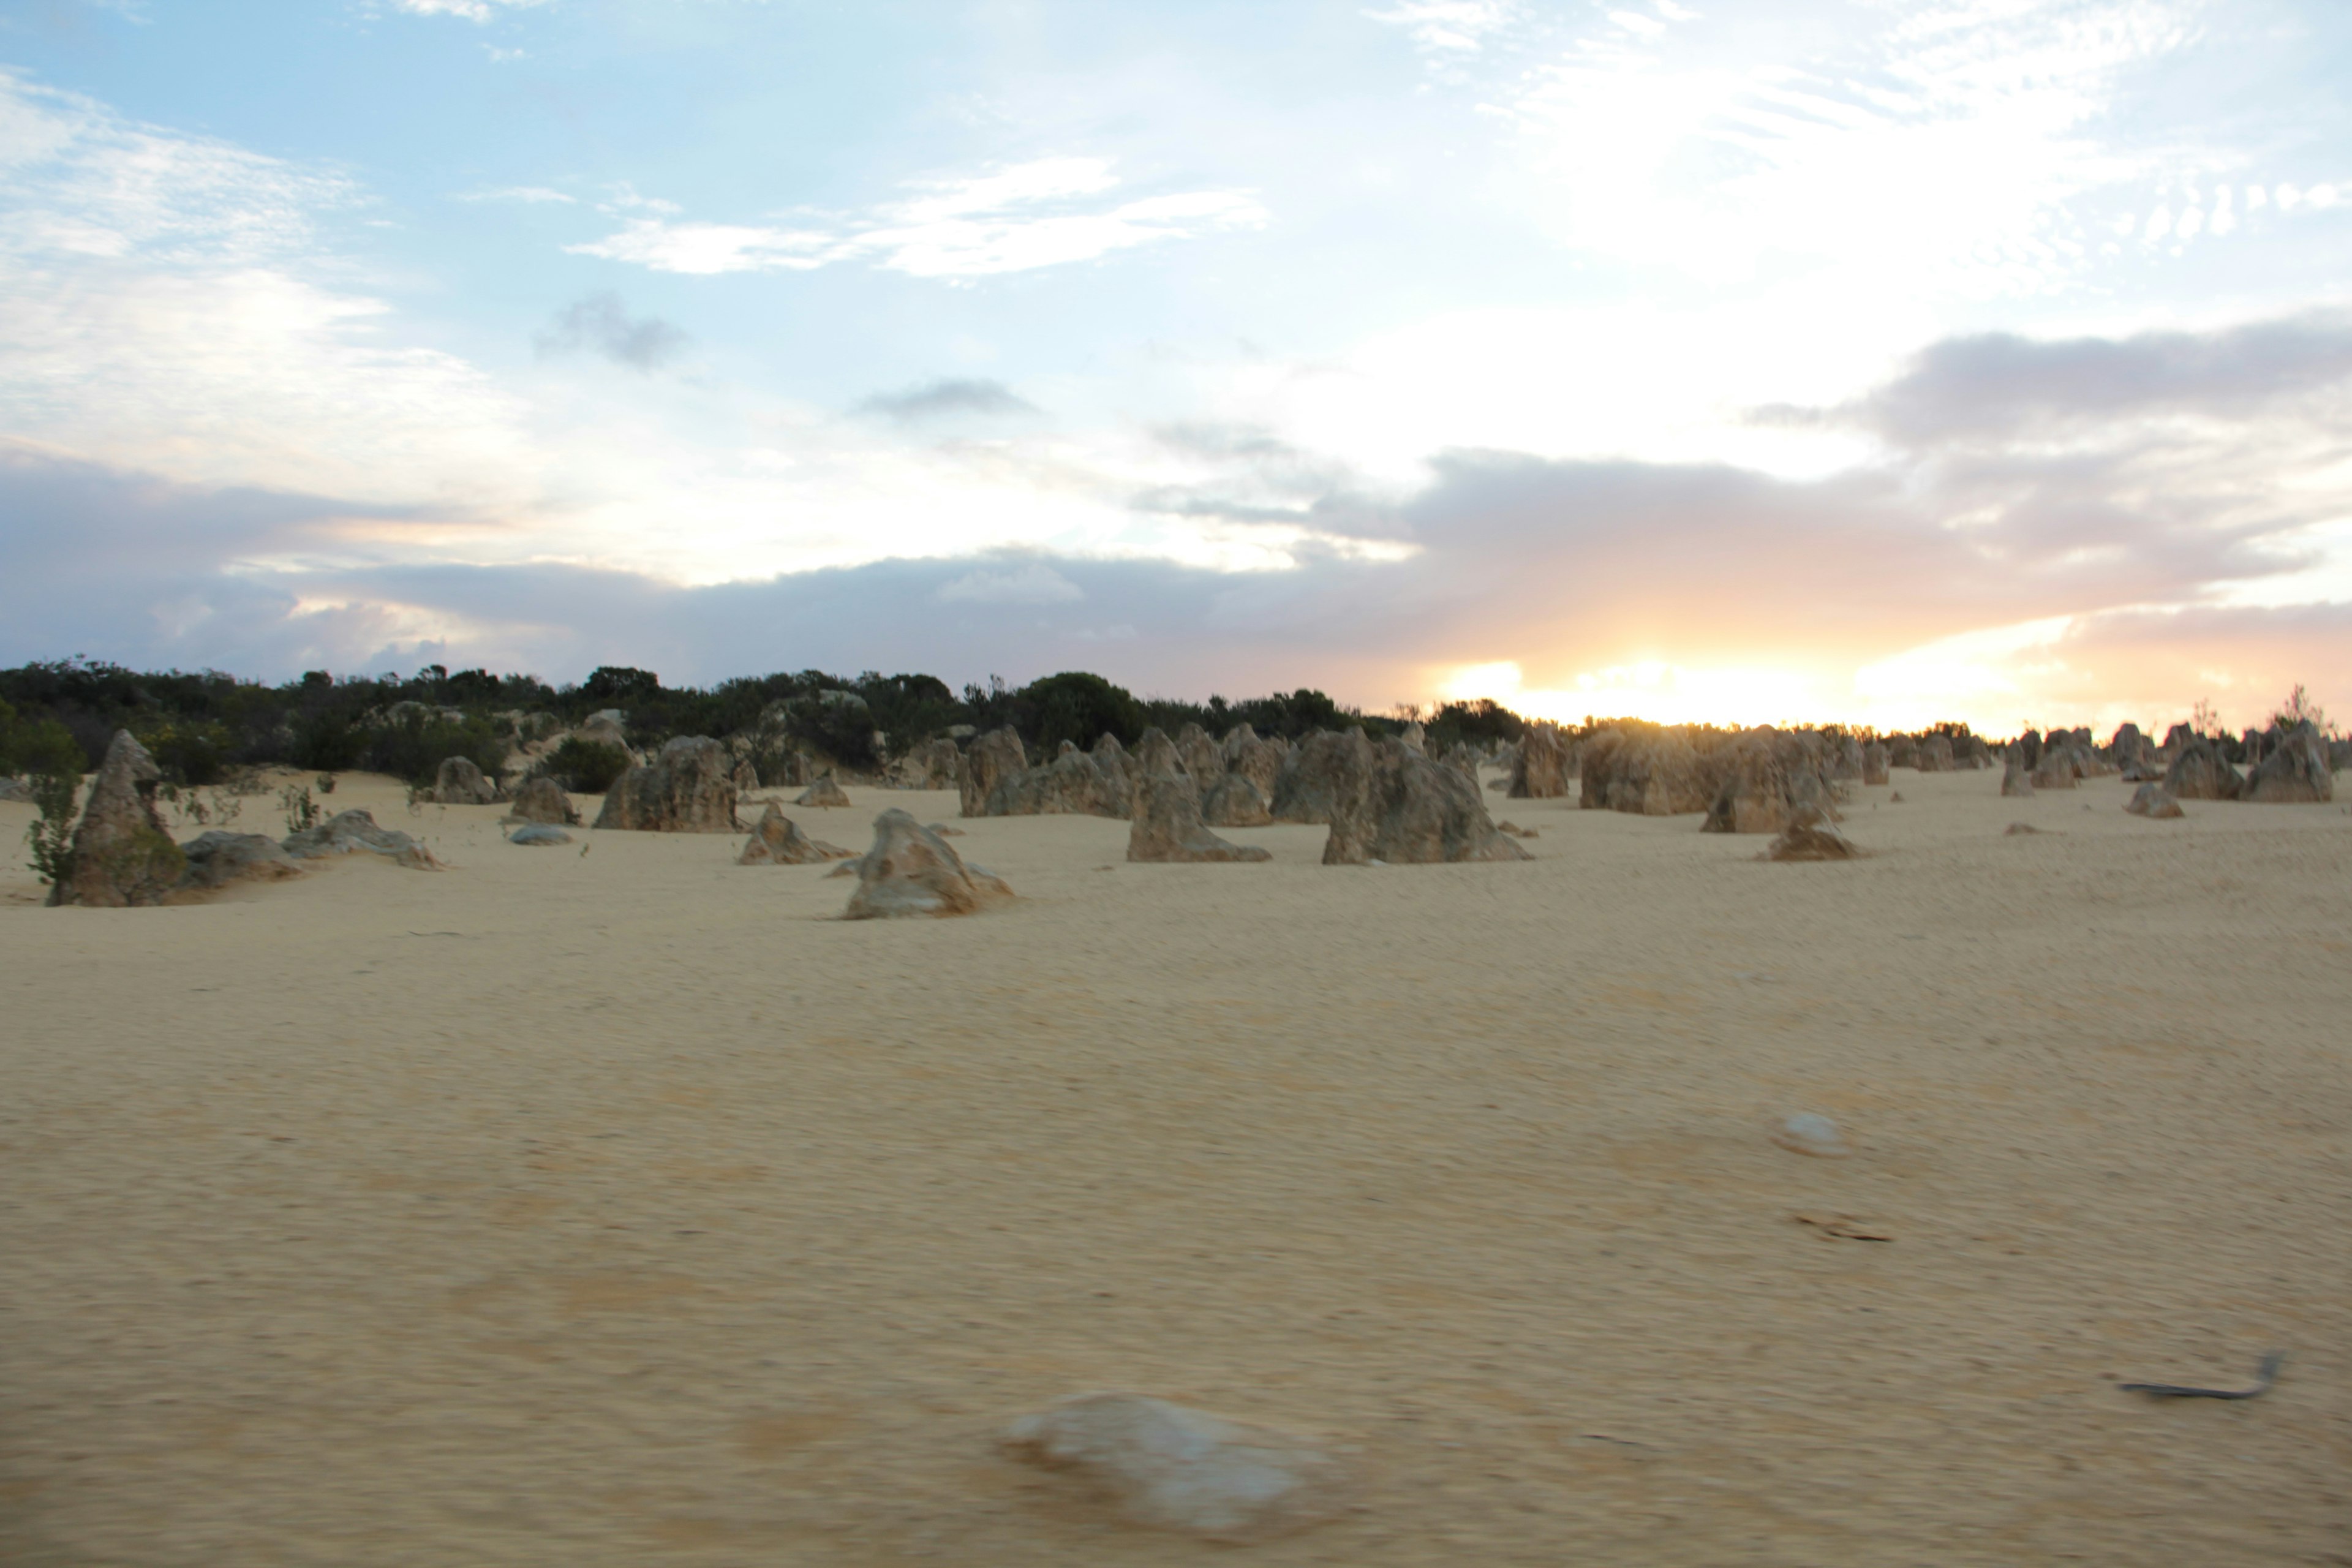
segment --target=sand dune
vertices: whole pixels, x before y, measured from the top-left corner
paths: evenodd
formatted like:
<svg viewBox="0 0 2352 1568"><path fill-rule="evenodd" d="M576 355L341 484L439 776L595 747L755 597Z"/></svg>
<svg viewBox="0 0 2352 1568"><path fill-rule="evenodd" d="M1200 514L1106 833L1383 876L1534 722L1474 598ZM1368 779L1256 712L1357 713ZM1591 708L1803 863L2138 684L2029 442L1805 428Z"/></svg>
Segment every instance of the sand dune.
<svg viewBox="0 0 2352 1568"><path fill-rule="evenodd" d="M1512 801L1532 863L1326 869L1319 827L1220 830L1274 852L1267 865L1127 865L1127 823L1078 816L972 819L956 847L1013 883L1017 904L963 921L847 923L826 867L736 868L737 838L573 831L587 853L501 844L494 807L405 810L389 781L350 778L332 798L427 837L446 873L349 862L184 909L43 910L23 869L1 874L0 1558L55 1564L1178 1563L1215 1550L1131 1531L992 1445L1007 1420L1084 1389L1129 1388L1329 1438L1368 1478L1360 1513L1246 1555L1264 1563L2308 1563L2342 1551L2351 1436L2352 817L2344 807L2195 805L2179 823L2127 816L2123 783L2004 801L1996 773L1897 773L1848 812L1867 861L1769 866L1756 839L1546 801ZM950 819L955 797L852 790L855 811L793 811L812 835L859 847L883 805ZM2243 1383L2273 1347L2292 1359L2262 1401L2153 1403L2115 1381ZM1771 1144L1770 1123L1800 1109L1836 1117L1854 1156L1809 1161ZM0 837L18 839L30 808L0 805Z"/></svg>

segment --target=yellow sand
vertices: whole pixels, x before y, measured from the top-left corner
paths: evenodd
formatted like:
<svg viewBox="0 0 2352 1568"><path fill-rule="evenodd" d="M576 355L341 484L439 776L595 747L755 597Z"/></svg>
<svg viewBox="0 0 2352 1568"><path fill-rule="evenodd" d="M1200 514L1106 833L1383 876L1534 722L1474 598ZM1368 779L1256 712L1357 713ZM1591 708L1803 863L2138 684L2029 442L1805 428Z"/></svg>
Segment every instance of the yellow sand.
<svg viewBox="0 0 2352 1568"><path fill-rule="evenodd" d="M1230 1560L1215 1548L1132 1531L992 1447L1006 1420L1076 1391L1129 1388L1329 1437L1368 1475L1361 1514L1246 1555L1263 1564L2236 1564L2329 1562L2347 1550L2352 1368L2352 818L2344 808L2189 805L2183 823L2127 817L2119 782L2010 803L1993 773L1902 773L1849 811L1862 864L1762 865L1759 839L1492 795L1496 814L1540 829L1533 865L1325 869L1318 827L1231 833L1275 850L1270 865L1126 866L1124 823L1071 817L974 821L958 844L1024 895L1009 910L960 921L846 923L824 868L736 868L737 839L581 832L589 853L504 846L491 808L404 810L389 782L352 777L331 798L429 837L446 874L352 862L188 909L48 911L21 869L0 884L0 1561L62 1564L1155 1564ZM951 818L953 797L854 791L855 811L794 813L814 835L862 848L881 805ZM2292 1357L2266 1399L2157 1404L2116 1380L2242 1384L2273 1347ZM1836 1117L1857 1152L1824 1163L1774 1148L1769 1125L1800 1109ZM285 827L261 797L236 826Z"/></svg>

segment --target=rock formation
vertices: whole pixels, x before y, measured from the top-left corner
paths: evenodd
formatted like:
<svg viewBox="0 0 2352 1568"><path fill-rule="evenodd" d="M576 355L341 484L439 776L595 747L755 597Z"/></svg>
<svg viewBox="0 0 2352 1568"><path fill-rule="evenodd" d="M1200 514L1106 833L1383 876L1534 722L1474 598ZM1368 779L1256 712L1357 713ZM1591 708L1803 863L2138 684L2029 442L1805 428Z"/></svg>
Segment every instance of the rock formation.
<svg viewBox="0 0 2352 1568"><path fill-rule="evenodd" d="M1914 747L1913 764L1917 771L1924 773L1946 773L1955 771L1954 751L1950 738L1941 733L1933 733L1921 738Z"/></svg>
<svg viewBox="0 0 2352 1568"><path fill-rule="evenodd" d="M1126 802L1131 814L1139 770L1134 760L1127 752L1115 734L1106 731L1098 739L1090 754L1097 770Z"/></svg>
<svg viewBox="0 0 2352 1568"><path fill-rule="evenodd" d="M1274 821L1265 796L1247 775L1229 771L1211 785L1202 799L1201 807L1204 822L1211 826L1244 827L1268 826Z"/></svg>
<svg viewBox="0 0 2352 1568"><path fill-rule="evenodd" d="M1219 743L1220 755L1228 771L1247 747L1256 742L1259 739L1252 725L1244 721L1229 730Z"/></svg>
<svg viewBox="0 0 2352 1568"><path fill-rule="evenodd" d="M1189 721L1180 731L1173 742L1176 751L1197 788L1206 790L1224 771L1224 763L1219 747L1198 723Z"/></svg>
<svg viewBox="0 0 2352 1568"><path fill-rule="evenodd" d="M554 823L529 822L523 824L508 836L506 840L509 845L520 847L562 847L574 842L572 836Z"/></svg>
<svg viewBox="0 0 2352 1568"><path fill-rule="evenodd" d="M1866 786L1884 786L1890 783L1890 762L1887 747L1874 741L1862 746L1863 763L1862 783Z"/></svg>
<svg viewBox="0 0 2352 1568"><path fill-rule="evenodd" d="M1325 865L1402 864L1525 860L1533 857L1493 826L1477 788L1454 770L1440 766L1391 736L1369 748L1369 764L1360 782L1343 776L1337 778L1323 861Z"/></svg>
<svg viewBox="0 0 2352 1568"><path fill-rule="evenodd" d="M809 864L853 858L856 852L808 837L796 824L785 816L778 805L771 800L737 860L739 866Z"/></svg>
<svg viewBox="0 0 2352 1568"><path fill-rule="evenodd" d="M2077 787L2078 769L2071 738L2054 732L2043 742L2039 761L2030 773L2031 785L2037 790L2056 789L2073 789Z"/></svg>
<svg viewBox="0 0 2352 1568"><path fill-rule="evenodd" d="M847 920L971 914L1013 897L1009 886L982 867L966 864L950 846L903 811L892 807L876 818L874 844L865 856L844 863L845 871L854 868L859 881L844 914Z"/></svg>
<svg viewBox="0 0 2352 1568"><path fill-rule="evenodd" d="M152 799L163 774L149 752L127 730L117 731L91 786L71 841L68 865L48 896L50 904L116 908L157 905L177 885L185 868L185 856L166 832Z"/></svg>
<svg viewBox="0 0 2352 1568"><path fill-rule="evenodd" d="M1234 846L1213 834L1203 821L1201 800L1191 775L1180 773L1145 773L1138 787L1127 857L1131 863L1265 861L1272 857L1264 847Z"/></svg>
<svg viewBox="0 0 2352 1568"><path fill-rule="evenodd" d="M444 758L438 766L435 784L430 793L430 799L440 805L478 805L495 804L499 798L499 793L470 758L457 755Z"/></svg>
<svg viewBox="0 0 2352 1568"><path fill-rule="evenodd" d="M1082 1396L1012 1424L1003 1441L1016 1456L1047 1468L1076 1471L1134 1524L1227 1544L1250 1544L1286 1536L1340 1516L1351 1504L1356 1486L1346 1467L1298 1436L1239 1423L1158 1399L1121 1393Z"/></svg>
<svg viewBox="0 0 2352 1568"><path fill-rule="evenodd" d="M383 857L412 869L440 870L440 862L408 833L379 827L369 810L355 808L339 814L310 828L294 833L282 841L285 851L298 860L318 858L364 851Z"/></svg>
<svg viewBox="0 0 2352 1568"><path fill-rule="evenodd" d="M1121 818L1129 815L1129 787L1126 779L1108 775L1092 755L1071 749L1063 752L1052 763L1002 780L992 793L982 815L993 816L1040 815L1090 815Z"/></svg>
<svg viewBox="0 0 2352 1568"><path fill-rule="evenodd" d="M609 788L594 826L598 829L675 832L734 833L744 831L735 814L737 796L728 755L719 742L706 737L676 737L666 742L652 763L629 768Z"/></svg>
<svg viewBox="0 0 2352 1568"><path fill-rule="evenodd" d="M1817 806L1834 819L1829 801L1830 786L1820 775L1818 748L1807 737L1762 729L1742 736L1708 761L1721 780L1701 831L1723 833L1778 833L1790 824L1792 812L1801 806Z"/></svg>
<svg viewBox="0 0 2352 1568"><path fill-rule="evenodd" d="M1557 727L1540 722L1530 725L1520 742L1512 772L1508 797L1516 799L1564 797L1570 791L1565 752Z"/></svg>
<svg viewBox="0 0 2352 1568"><path fill-rule="evenodd" d="M508 821L549 824L560 826L578 824L579 812L563 790L553 779L542 776L526 782L514 796L507 816Z"/></svg>
<svg viewBox="0 0 2352 1568"><path fill-rule="evenodd" d="M2235 800L2240 796L2245 782L2211 742L2196 736L2182 746L2168 767L2161 784L2165 791L2178 800Z"/></svg>
<svg viewBox="0 0 2352 1568"><path fill-rule="evenodd" d="M1371 767L1371 748L1360 729L1320 731L1305 737L1285 760L1269 797L1269 812L1277 822L1324 824L1331 822L1335 801L1356 797L1363 789Z"/></svg>
<svg viewBox="0 0 2352 1568"><path fill-rule="evenodd" d="M2001 796L2008 797L2031 798L2034 792L2031 772L2025 763L2021 747L2012 746L2008 752L2000 790Z"/></svg>
<svg viewBox="0 0 2352 1568"><path fill-rule="evenodd" d="M889 773L895 787L919 790L941 790L958 788L961 773L962 755L951 740L936 737L919 743L905 755L890 764Z"/></svg>
<svg viewBox="0 0 2352 1568"><path fill-rule="evenodd" d="M1427 755L1426 727L1419 721L1412 721L1407 724L1399 738L1409 749Z"/></svg>
<svg viewBox="0 0 2352 1568"><path fill-rule="evenodd" d="M2241 799L2265 804L2331 802L2335 795L2327 745L2307 719L2279 738L2275 748L2248 775Z"/></svg>
<svg viewBox="0 0 2352 1568"><path fill-rule="evenodd" d="M1287 743L1276 738L1262 739L1251 733L1244 743L1232 753L1228 771L1247 777L1270 802L1272 798L1289 752ZM1249 726L1244 725L1236 733L1246 731Z"/></svg>
<svg viewBox="0 0 2352 1568"><path fill-rule="evenodd" d="M849 808L852 804L832 772L828 771L805 788L793 803L798 806L807 808Z"/></svg>
<svg viewBox="0 0 2352 1568"><path fill-rule="evenodd" d="M964 759L959 781L961 816L973 817L988 815L988 801L1001 782L1027 771L1026 751L1016 731L1007 726L975 738Z"/></svg>
<svg viewBox="0 0 2352 1568"><path fill-rule="evenodd" d="M278 842L260 834L238 833L214 828L181 847L186 862L180 886L193 890L213 890L236 882L286 879L300 876L300 868Z"/></svg>
<svg viewBox="0 0 2352 1568"><path fill-rule="evenodd" d="M1807 806L1793 813L1788 826L1769 846L1762 858L1773 861L1800 861L1856 858L1862 854L1819 806Z"/></svg>
<svg viewBox="0 0 2352 1568"><path fill-rule="evenodd" d="M1154 725L1144 731L1131 754L1136 772L1140 774L1175 771L1186 767L1182 754L1162 731Z"/></svg>
<svg viewBox="0 0 2352 1568"><path fill-rule="evenodd" d="M2185 815L2177 799L2158 783L2142 783L2123 809L2131 814L2157 819L2180 818Z"/></svg>
<svg viewBox="0 0 2352 1568"><path fill-rule="evenodd" d="M1581 772L1581 804L1584 808L1662 816L1706 811L1716 796L1701 774L1698 756L1686 736L1678 731L1645 726L1628 731L1603 730L1591 738L1585 745Z"/></svg>

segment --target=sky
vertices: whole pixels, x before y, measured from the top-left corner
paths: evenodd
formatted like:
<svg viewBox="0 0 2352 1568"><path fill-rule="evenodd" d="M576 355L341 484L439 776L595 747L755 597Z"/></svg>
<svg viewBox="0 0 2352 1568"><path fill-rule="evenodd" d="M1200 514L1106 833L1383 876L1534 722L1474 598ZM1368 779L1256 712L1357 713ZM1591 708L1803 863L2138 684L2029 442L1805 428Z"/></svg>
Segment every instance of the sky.
<svg viewBox="0 0 2352 1568"><path fill-rule="evenodd" d="M1312 685L1369 710L1486 695L1552 718L2021 725L2261 721L2294 683L2352 719L2352 6L2336 0L0 0L0 662L75 656L266 677L480 666L566 681L616 662L683 684L804 668L1014 680L1086 668L1150 695L1240 697Z"/></svg>

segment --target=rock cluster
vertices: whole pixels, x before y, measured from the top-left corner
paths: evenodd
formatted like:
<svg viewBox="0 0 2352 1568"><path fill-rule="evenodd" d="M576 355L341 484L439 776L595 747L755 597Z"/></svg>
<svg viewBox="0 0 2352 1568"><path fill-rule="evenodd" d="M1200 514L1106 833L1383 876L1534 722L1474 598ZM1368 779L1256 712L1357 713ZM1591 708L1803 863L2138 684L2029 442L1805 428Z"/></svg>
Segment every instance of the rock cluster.
<svg viewBox="0 0 2352 1568"><path fill-rule="evenodd" d="M1698 754L1686 736L1678 731L1644 727L1633 731L1602 730L1587 740L1582 755L1580 803L1585 809L1605 809L1651 816L1667 816L1706 811L1717 795L1702 774Z"/></svg>
<svg viewBox="0 0 2352 1568"><path fill-rule="evenodd" d="M728 752L719 742L707 737L676 737L666 742L652 763L629 768L608 790L595 824L595 828L670 832L735 833L744 830L736 815L737 794Z"/></svg>

